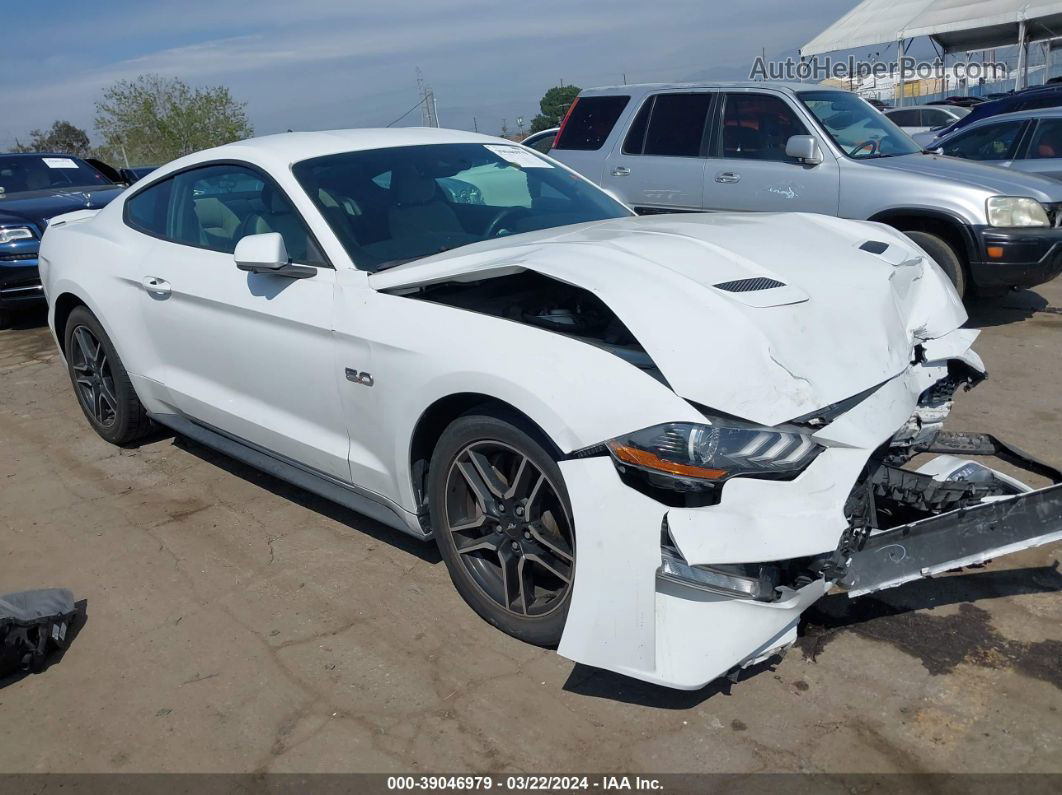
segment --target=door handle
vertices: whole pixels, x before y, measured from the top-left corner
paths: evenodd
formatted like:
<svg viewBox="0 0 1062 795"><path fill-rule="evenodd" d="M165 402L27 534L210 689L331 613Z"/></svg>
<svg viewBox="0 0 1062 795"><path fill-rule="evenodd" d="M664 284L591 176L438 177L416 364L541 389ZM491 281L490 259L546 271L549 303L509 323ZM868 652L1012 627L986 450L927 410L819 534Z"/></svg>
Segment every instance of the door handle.
<svg viewBox="0 0 1062 795"><path fill-rule="evenodd" d="M715 181L718 183L729 184L740 182L740 175L733 172L719 172L715 177Z"/></svg>
<svg viewBox="0 0 1062 795"><path fill-rule="evenodd" d="M151 276L147 276L142 279L142 284L149 293L159 296L167 296L171 294L172 289L169 283L161 278Z"/></svg>
<svg viewBox="0 0 1062 795"><path fill-rule="evenodd" d="M616 166L610 171L611 175L616 176L626 176L631 173L629 168L624 166Z"/></svg>

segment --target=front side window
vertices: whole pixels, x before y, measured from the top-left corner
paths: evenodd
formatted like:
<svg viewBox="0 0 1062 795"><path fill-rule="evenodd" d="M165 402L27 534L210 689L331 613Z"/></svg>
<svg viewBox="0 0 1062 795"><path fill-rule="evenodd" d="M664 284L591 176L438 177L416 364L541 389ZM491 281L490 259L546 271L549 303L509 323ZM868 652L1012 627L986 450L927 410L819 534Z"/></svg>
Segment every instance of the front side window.
<svg viewBox="0 0 1062 795"><path fill-rule="evenodd" d="M670 93L652 96L643 103L624 141L623 152L627 154L681 157L696 157L701 156L706 120L712 97L711 93Z"/></svg>
<svg viewBox="0 0 1062 795"><path fill-rule="evenodd" d="M556 166L528 149L514 144L437 144L358 151L325 156L295 164L293 174L329 224L357 267L373 271L480 241L566 225L629 216L630 211L584 179Z"/></svg>
<svg viewBox="0 0 1062 795"><path fill-rule="evenodd" d="M891 120L854 94L844 91L830 90L826 91L801 91L798 95L803 104L808 108L838 147L849 157L855 159L867 159L914 154L921 151L920 147Z"/></svg>
<svg viewBox="0 0 1062 795"><path fill-rule="evenodd" d="M787 141L794 135L806 135L808 130L785 101L773 95L754 93L734 93L726 95L722 122L721 151L722 157L771 161L795 161L785 154Z"/></svg>
<svg viewBox="0 0 1062 795"><path fill-rule="evenodd" d="M1012 155L1024 123L1020 121L1011 121L985 124L958 134L940 147L944 155L975 160L1008 160Z"/></svg>
<svg viewBox="0 0 1062 795"><path fill-rule="evenodd" d="M601 148L611 133L619 117L629 102L630 96L603 96L577 97L564 122L563 127L553 145L554 149L583 150L596 150Z"/></svg>
<svg viewBox="0 0 1062 795"><path fill-rule="evenodd" d="M1062 119L1044 119L1039 121L1028 150L1027 158L1032 159L1057 158L1062 156Z"/></svg>
<svg viewBox="0 0 1062 795"><path fill-rule="evenodd" d="M293 262L312 265L324 265L324 260L303 221L282 191L254 170L236 165L220 164L185 171L173 177L164 237L170 241L225 253L233 253L238 241L248 235L276 232L282 235L287 251Z"/></svg>

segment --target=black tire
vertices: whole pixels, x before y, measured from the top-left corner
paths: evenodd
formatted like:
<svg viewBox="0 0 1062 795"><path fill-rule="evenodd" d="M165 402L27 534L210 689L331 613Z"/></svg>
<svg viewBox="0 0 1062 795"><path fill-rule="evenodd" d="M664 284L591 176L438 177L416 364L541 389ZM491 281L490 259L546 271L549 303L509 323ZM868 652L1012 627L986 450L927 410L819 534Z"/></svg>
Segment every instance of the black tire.
<svg viewBox="0 0 1062 795"><path fill-rule="evenodd" d="M570 503L559 467L535 429L516 416L499 417L473 413L456 419L443 433L433 453L428 476L429 509L437 545L457 591L479 616L508 634L536 646L554 647L559 643L568 612L575 569L575 540ZM498 494L503 495L485 510L472 482L486 466L491 483L480 477L480 486L492 490L488 503Z"/></svg>
<svg viewBox="0 0 1062 795"><path fill-rule="evenodd" d="M148 433L151 423L135 392L128 375L112 343L95 316L83 305L70 312L64 332L65 348L68 370L78 403L90 424L100 437L113 444L124 445L136 441Z"/></svg>
<svg viewBox="0 0 1062 795"><path fill-rule="evenodd" d="M939 236L929 233L918 231L904 231L906 235L926 252L941 268L952 282L960 298L964 298L967 291L967 280L964 266L951 245Z"/></svg>

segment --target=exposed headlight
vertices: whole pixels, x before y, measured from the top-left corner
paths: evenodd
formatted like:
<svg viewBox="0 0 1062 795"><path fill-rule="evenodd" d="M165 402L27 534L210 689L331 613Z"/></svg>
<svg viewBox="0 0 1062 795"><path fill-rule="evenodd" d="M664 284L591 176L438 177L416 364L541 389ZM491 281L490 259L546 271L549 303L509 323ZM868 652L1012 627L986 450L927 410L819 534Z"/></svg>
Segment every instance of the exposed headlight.
<svg viewBox="0 0 1062 795"><path fill-rule="evenodd" d="M1022 197L995 196L988 199L986 203L987 220L990 226L1011 228L1020 227L1045 227L1050 225L1049 218L1042 204L1035 199Z"/></svg>
<svg viewBox="0 0 1062 795"><path fill-rule="evenodd" d="M809 435L795 430L781 430L724 418L712 418L704 424L686 423L670 423L652 427L607 441L607 446L618 467L631 467L655 476L664 475L668 479L652 478L656 485L665 486L674 481L671 487L680 490L694 490L715 485L735 476L775 478L793 477L807 467L822 449Z"/></svg>
<svg viewBox="0 0 1062 795"><path fill-rule="evenodd" d="M28 227L9 227L5 228L0 228L0 244L12 242L17 240L28 239L33 239L35 236L32 229Z"/></svg>

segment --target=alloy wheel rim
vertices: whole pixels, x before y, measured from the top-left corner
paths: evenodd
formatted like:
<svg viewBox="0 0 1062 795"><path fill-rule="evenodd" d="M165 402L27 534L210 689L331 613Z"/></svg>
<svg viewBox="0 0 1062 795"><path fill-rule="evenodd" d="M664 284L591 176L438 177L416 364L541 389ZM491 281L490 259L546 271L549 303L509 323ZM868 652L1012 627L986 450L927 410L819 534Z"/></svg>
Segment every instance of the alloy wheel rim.
<svg viewBox="0 0 1062 795"><path fill-rule="evenodd" d="M537 618L551 614L563 604L573 581L575 551L572 524L557 489L548 476L522 452L500 441L486 440L467 445L455 456L447 476L445 505L446 527L463 566L479 589L496 604L515 616Z"/></svg>
<svg viewBox="0 0 1062 795"><path fill-rule="evenodd" d="M71 352L71 366L73 371L75 386L79 399L87 410L101 426L106 427L113 425L117 417L117 401L113 376L105 349L93 333L86 326L79 326L74 329L72 336L75 343Z"/></svg>

